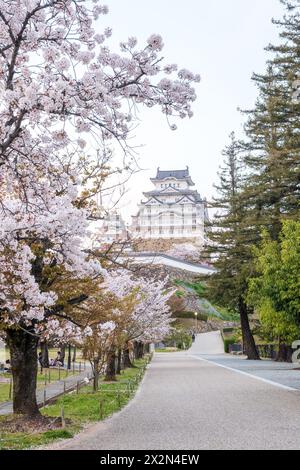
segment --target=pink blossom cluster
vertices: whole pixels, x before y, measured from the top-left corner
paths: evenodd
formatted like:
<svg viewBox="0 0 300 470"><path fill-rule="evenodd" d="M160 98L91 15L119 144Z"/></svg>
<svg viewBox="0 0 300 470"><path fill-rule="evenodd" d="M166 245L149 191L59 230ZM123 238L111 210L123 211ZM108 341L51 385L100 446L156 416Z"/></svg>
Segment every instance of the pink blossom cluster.
<svg viewBox="0 0 300 470"><path fill-rule="evenodd" d="M43 323L38 324L36 328L36 332L45 340L51 340L53 344L57 343L58 345L67 344L73 342L80 343L82 340L82 328L73 324L71 321L58 319L54 318L50 318L47 322L47 324Z"/></svg>
<svg viewBox="0 0 300 470"><path fill-rule="evenodd" d="M96 259L87 260L82 247L84 239L88 233L88 224L86 212L75 207L70 196L71 192L62 196L54 196L50 188L44 183L43 199L34 195L31 191L27 192L26 206L27 210L25 210L23 201L13 193L9 194L6 187L1 202L0 257L0 284L1 288L0 299L1 319L9 324L24 321L27 325L30 320L43 321L47 310L54 305L57 298L54 292L42 290L39 281L32 272L35 265L40 261L33 251L35 243L39 243L43 252L42 263L43 267L55 264L56 268L61 266L75 277L98 277L103 271L100 264Z"/></svg>
<svg viewBox="0 0 300 470"><path fill-rule="evenodd" d="M123 103L134 105L158 106L166 116L192 117L191 106L196 97L193 85L200 77L182 68L178 73L177 65L164 65L160 54L163 47L162 37L152 34L144 46L139 48L134 36L121 45L121 52L112 52L108 44L112 32L110 27L101 32L95 30L95 21L100 15L107 14L108 9L96 0L89 2L78 0L0 0L0 265L0 321L8 325L33 323L37 329L63 336L78 335L77 329L68 321L55 318L56 295L45 283L41 274L46 266L60 267L78 277L96 277L103 272L98 261L88 259L83 249L83 241L88 235L87 226L88 212L77 205L83 176L80 172L80 156L88 141L98 148L117 141L126 153L129 134L135 123L135 114L128 113ZM133 288L132 280L127 278L127 286L112 287L121 296ZM153 294L140 290L140 305L163 286L152 286ZM153 313L164 305L165 293L158 296L161 303L154 307ZM135 312L135 319L143 317L141 308ZM146 335L144 327L137 331L139 337Z"/></svg>
<svg viewBox="0 0 300 470"><path fill-rule="evenodd" d="M135 294L135 306L131 314L127 319L125 334L128 340L138 340L147 342L158 341L165 337L170 331L172 321L170 309L167 302L176 290L167 287L168 279L162 281L158 281L154 279L145 279L133 276L129 271L123 270L119 270L112 273L107 273L104 284L105 288L121 299L131 294ZM118 312L122 323L122 311ZM118 316L114 315L114 320L117 321Z"/></svg>
<svg viewBox="0 0 300 470"><path fill-rule="evenodd" d="M52 150L66 147L72 139L72 127L79 133L101 132L101 138L106 139L118 138L125 142L130 130L126 115L121 106L125 98L149 106L159 105L166 115L178 115L183 118L192 115L191 104L197 97L191 83L200 81L198 76L183 68L177 73L177 65L164 66L159 53L164 46L160 35L151 35L143 49L137 49L137 40L131 37L121 45L122 54L112 52L105 42L111 35L111 29L106 29L101 36L93 29L93 16L107 13L107 9L97 4L92 11L88 9L87 2L64 0L28 2L24 0L0 0L0 53L1 84L0 127L0 138L2 145L0 160L7 160L11 154L11 144L26 151L26 155L31 155L38 146L39 152L48 152L48 145ZM154 81L154 76L160 76L162 72L178 75L173 79L161 79Z"/></svg>

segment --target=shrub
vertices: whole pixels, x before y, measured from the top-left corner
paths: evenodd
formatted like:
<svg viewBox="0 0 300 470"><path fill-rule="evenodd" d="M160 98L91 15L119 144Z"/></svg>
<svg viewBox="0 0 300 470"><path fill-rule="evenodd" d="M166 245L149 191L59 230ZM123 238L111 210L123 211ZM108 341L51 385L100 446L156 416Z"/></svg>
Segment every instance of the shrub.
<svg viewBox="0 0 300 470"><path fill-rule="evenodd" d="M233 333L234 329L233 327L225 327L227 328L223 328L223 333Z"/></svg>
<svg viewBox="0 0 300 470"><path fill-rule="evenodd" d="M225 353L229 353L229 346L233 344L236 344L237 341L235 336L231 336L233 337L224 338L224 349Z"/></svg>
<svg viewBox="0 0 300 470"><path fill-rule="evenodd" d="M192 341L191 335L185 330L175 328L170 335L166 338L164 342L167 347L174 346L178 348L179 349L187 349L191 347Z"/></svg>

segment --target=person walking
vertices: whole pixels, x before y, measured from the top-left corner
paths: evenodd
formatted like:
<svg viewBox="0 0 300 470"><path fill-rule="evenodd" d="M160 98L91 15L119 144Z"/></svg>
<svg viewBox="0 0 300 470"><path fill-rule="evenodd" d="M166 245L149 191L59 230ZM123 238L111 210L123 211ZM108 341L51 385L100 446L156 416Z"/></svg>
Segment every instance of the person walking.
<svg viewBox="0 0 300 470"><path fill-rule="evenodd" d="M40 365L40 372L42 375L43 371L43 357L42 352L39 352L38 357L38 361Z"/></svg>

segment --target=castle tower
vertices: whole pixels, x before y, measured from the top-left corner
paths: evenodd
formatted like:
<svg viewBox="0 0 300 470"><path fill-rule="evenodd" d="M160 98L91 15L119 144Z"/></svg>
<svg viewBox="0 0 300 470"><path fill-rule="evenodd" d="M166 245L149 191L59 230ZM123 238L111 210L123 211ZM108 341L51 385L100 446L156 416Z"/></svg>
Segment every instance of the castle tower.
<svg viewBox="0 0 300 470"><path fill-rule="evenodd" d="M170 238L194 238L203 241L204 237L204 228L205 222L208 218L206 205L206 201L202 199L197 190L191 189L195 186L190 176L188 167L184 170L174 170L162 171L158 168L157 173L155 178L150 178L155 188L151 191L143 193L146 199L139 204L138 214L132 217L132 225L131 230L134 237L143 239Z"/></svg>

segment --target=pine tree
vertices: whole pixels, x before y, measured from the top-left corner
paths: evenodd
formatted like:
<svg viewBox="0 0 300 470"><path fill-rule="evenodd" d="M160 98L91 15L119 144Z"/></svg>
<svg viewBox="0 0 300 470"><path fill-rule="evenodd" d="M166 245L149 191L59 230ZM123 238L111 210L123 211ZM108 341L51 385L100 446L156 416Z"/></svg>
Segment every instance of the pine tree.
<svg viewBox="0 0 300 470"><path fill-rule="evenodd" d="M253 110L244 111L247 117L245 128L246 138L240 145L243 155L243 162L247 176L243 184L243 190L240 194L240 203L244 206L243 229L248 235L248 245L253 255L253 246L259 246L262 238L262 234L267 232L271 242L279 242L283 224L285 219L296 219L299 209L300 181L300 96L295 91L295 85L299 84L300 70L300 2L281 0L287 9L287 13L281 21L273 20L275 24L281 28L279 45L270 45L266 48L272 55L267 64L266 72L262 74L254 74L252 78L258 89L258 97ZM251 270L255 271L251 262Z"/></svg>
<svg viewBox="0 0 300 470"><path fill-rule="evenodd" d="M258 353L250 327L248 316L250 312L246 302L249 272L252 258L248 233L244 226L245 209L240 198L244 180L239 154L240 148L232 132L230 144L223 151L224 165L219 174L219 184L216 188L218 195L214 200L213 206L218 211L211 222L207 234L210 241L204 252L204 256L209 256L217 271L207 280L208 294L213 301L232 310L236 311L240 314L244 351L249 359L259 359Z"/></svg>
<svg viewBox="0 0 300 470"><path fill-rule="evenodd" d="M299 210L300 180L300 99L295 99L295 92L294 85L300 74L300 8L299 1L293 4L289 1L282 1L290 12L280 21L273 22L282 28L280 35L283 41L279 46L269 45L267 49L274 55L268 62L267 72L263 75L254 74L253 79L260 92L254 109L246 112L248 118L245 129L248 140L243 143L244 153L244 162L247 166L249 177L245 188L244 197L248 204L248 224L252 229L254 243L258 243L263 229L267 229L273 240L278 240L282 225L282 221L286 218L294 218Z"/></svg>

